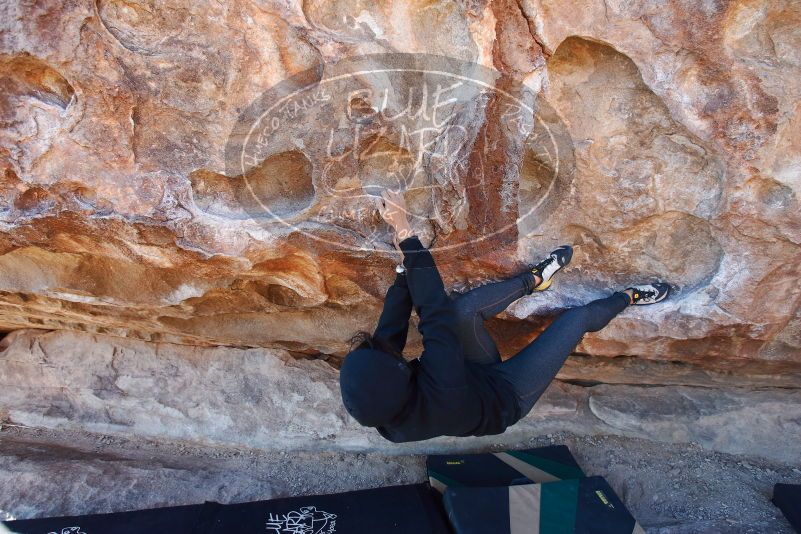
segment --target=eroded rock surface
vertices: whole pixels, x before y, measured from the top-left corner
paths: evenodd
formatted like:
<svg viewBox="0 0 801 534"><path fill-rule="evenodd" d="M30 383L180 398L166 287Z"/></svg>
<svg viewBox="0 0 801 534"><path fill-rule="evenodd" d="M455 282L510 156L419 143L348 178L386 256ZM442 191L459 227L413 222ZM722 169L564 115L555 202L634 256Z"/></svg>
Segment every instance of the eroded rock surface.
<svg viewBox="0 0 801 534"><path fill-rule="evenodd" d="M193 345L230 345L287 349L296 354L341 356L352 333L373 326L396 259L387 241L358 251L368 230L384 229L368 201L333 202L331 191L368 191L414 167L408 203L422 217L418 231L441 246L475 242L437 252L448 285L455 288L507 276L562 241L575 244L576 258L550 293L523 299L497 324L507 356L543 324L539 318L637 281L664 278L678 286L674 299L657 309L628 310L605 331L586 337L581 353L683 363L697 367L696 382L706 373L747 373L736 382L746 386L750 375L797 377L801 363L801 136L801 7L797 2L745 0L700 5L685 1L621 3L584 0L568 7L535 0L449 3L417 2L196 2L82 1L66 3L12 3L1 8L0 47L0 328L66 329ZM516 130L498 96L467 99L429 145L442 148L449 127L461 132L462 149L441 162L404 149L397 131L373 121L376 102L359 95L348 101L348 113L311 115L298 135L242 176L227 169L225 148L241 114L270 87L300 72L311 83L346 58L389 52L441 54L498 70L498 91L524 82L537 102L536 129L525 133ZM329 149L339 158L359 128L371 133L354 146L361 157L321 169L320 154ZM293 219L292 227L257 220L247 200L269 197L272 214ZM397 82L398 95L419 86L420 78L410 75ZM324 221L325 208L349 212L347 220ZM599 365L583 380L603 382L605 365ZM626 366L610 371L619 382ZM502 227L497 239L480 239ZM421 194L433 184L440 193Z"/></svg>
<svg viewBox="0 0 801 534"><path fill-rule="evenodd" d="M555 432L568 431L581 435L614 434L667 443L692 442L711 450L762 457L786 463L795 462L801 453L801 397L794 388L767 388L757 391L743 388L719 387L600 385L586 388L555 381L529 415L501 435L476 438L438 438L417 443L391 444L372 429L362 427L346 414L341 401L336 370L322 360L294 359L284 350L269 349L201 348L72 332L41 333L33 330L15 332L4 339L0 356L0 417L25 426L78 433L85 431L153 439L277 451L377 451L397 453L426 453L513 445Z"/></svg>
<svg viewBox="0 0 801 534"><path fill-rule="evenodd" d="M667 1L403 0L194 1L77 0L69 2L7 2L0 5L0 332L12 332L0 342L0 483L0 516L97 512L214 500L234 501L416 481L424 475L419 457L370 455L479 450L568 441L589 473L605 475L649 532L777 532L789 529L767 499L776 481L796 482L801 451L801 4L796 0ZM513 274L562 242L574 244L575 258L550 291L523 298L489 325L507 358L533 338L556 312L637 282L659 278L675 284L674 296L661 306L627 310L601 332L587 336L530 415L499 436L392 445L346 416L339 397L336 369L353 333L373 327L398 258L371 198L383 187L403 188L416 230L433 249L448 287L456 291ZM420 338L412 328L407 351L419 354Z"/></svg>

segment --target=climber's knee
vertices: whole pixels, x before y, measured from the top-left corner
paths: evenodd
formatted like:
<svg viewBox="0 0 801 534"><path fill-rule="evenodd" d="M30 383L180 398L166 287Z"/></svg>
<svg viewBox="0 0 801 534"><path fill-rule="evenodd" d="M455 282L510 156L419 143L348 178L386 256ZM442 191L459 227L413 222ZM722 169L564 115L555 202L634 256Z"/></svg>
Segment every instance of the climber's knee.
<svg viewBox="0 0 801 534"><path fill-rule="evenodd" d="M471 328L475 319L476 314L472 307L465 305L464 299L457 299L454 304L454 312L457 328L461 329L464 328Z"/></svg>

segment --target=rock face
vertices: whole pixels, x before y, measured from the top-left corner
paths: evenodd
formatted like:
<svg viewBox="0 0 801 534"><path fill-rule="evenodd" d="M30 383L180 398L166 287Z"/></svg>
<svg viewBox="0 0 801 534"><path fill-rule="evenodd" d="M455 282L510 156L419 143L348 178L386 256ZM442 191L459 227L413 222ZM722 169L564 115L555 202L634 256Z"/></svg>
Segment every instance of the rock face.
<svg viewBox="0 0 801 534"><path fill-rule="evenodd" d="M41 333L31 330L14 332L3 341L0 357L0 416L21 425L76 434L84 431L128 437L136 436L158 441L186 442L269 451L379 451L387 453L425 453L505 446L510 447L533 437L566 430L581 435L609 434L640 438L665 443L696 443L708 449L793 463L801 454L801 398L793 388L766 388L757 391L732 387L716 387L601 385L585 388L555 381L530 414L501 435L476 438L438 438L417 443L391 444L372 429L362 427L346 414L340 399L337 372L321 360L295 360L286 351L265 349L201 348L114 338L109 336L62 332Z"/></svg>
<svg viewBox="0 0 801 534"><path fill-rule="evenodd" d="M780 531L765 494L776 480L796 481L799 472L773 466L756 474L749 463L726 457L726 477L708 460L722 461L719 452L762 457L758 462L797 463L801 449L801 4L798 0L639 0L635 2L510 0L258 0L72 0L0 3L0 333L8 333L0 343L0 466L0 508L22 517L219 500L243 500L297 492L325 492L422 479L420 458L374 456L519 446L568 435L593 473L606 475L643 524L661 532ZM489 324L506 358L530 341L555 313L634 283L661 279L675 286L672 298L660 306L627 310L602 331L586 337L532 412L502 435L394 445L347 417L339 397L337 367L353 333L374 327L398 256L372 197L386 187L403 190L415 230L433 251L448 288L457 291L514 274L559 244L574 244L574 259L549 291L521 299ZM720 494L746 485L733 500L740 517L719 509ZM419 354L420 338L412 328L407 353ZM287 463L283 453L306 451Z"/></svg>
<svg viewBox="0 0 801 534"><path fill-rule="evenodd" d="M697 378L713 373L738 375L737 385L749 385L748 376L785 377L782 387L801 385L801 203L801 7L797 2L741 0L702 4L684 1L619 3L583 0L568 8L534 0L454 2L212 2L79 1L63 3L9 3L0 9L0 328L66 329L193 345L229 345L286 349L297 355L341 356L352 333L373 326L396 258L367 196L401 176L419 232L433 244L447 284L456 289L509 275L558 243L574 243L575 260L551 292L522 299L494 325L507 355L535 334L545 316L634 282L662 278L678 286L674 299L657 309L630 310L578 348L586 355L677 362L694 366ZM365 54L397 53L445 55L498 74L482 91L460 94L447 122L435 125L419 145L403 142L404 125L377 118L378 101L367 92L319 92L321 107L311 109L240 173L225 154L262 95L285 79L313 83ZM408 73L391 79L394 95L386 110L402 109L401 95L414 95L421 78ZM580 379L626 381L626 366L597 365ZM515 93L522 109L536 109L527 128L504 104L503 95ZM350 76L355 88L375 89L376 80ZM446 148L456 131L457 149ZM415 95L417 105L433 97Z"/></svg>

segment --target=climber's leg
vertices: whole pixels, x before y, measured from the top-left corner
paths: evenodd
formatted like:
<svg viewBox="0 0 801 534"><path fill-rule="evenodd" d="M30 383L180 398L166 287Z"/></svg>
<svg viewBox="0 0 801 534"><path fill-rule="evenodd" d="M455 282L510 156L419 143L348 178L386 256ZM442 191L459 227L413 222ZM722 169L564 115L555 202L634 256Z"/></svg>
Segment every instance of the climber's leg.
<svg viewBox="0 0 801 534"><path fill-rule="evenodd" d="M483 285L455 297L455 308L457 320L456 331L461 343L466 360L483 364L493 364L501 361L497 346L484 326L484 321L496 315L507 308L512 302L532 292L535 284L535 277L529 270L517 276L504 281Z"/></svg>
<svg viewBox="0 0 801 534"><path fill-rule="evenodd" d="M496 345L484 326L484 321L496 315L507 308L511 303L538 288L544 289L558 270L569 263L573 252L571 246L562 246L553 251L550 255L538 263L534 268L511 279L482 286L456 297L455 308L457 315L457 334L460 339L466 360L483 364L492 364L499 363L501 359Z"/></svg>
<svg viewBox="0 0 801 534"><path fill-rule="evenodd" d="M598 331L608 324L614 317L629 305L630 299L626 293L618 292L609 297L594 301L586 305L567 310L560 315L532 342L513 357L506 361L493 366L513 387L520 403L521 417L528 413L553 379L586 332Z"/></svg>

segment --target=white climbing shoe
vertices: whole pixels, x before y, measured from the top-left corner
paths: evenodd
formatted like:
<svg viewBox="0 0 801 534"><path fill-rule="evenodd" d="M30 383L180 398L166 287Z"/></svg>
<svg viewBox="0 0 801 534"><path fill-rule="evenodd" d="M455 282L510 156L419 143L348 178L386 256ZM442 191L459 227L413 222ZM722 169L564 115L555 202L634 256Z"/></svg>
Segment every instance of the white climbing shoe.
<svg viewBox="0 0 801 534"><path fill-rule="evenodd" d="M632 290L632 305L647 305L657 303L667 298L670 291L670 285L666 283L655 283L630 287L626 289Z"/></svg>

